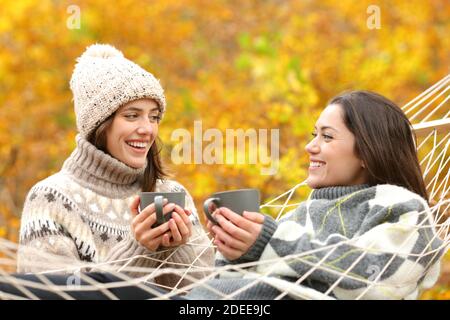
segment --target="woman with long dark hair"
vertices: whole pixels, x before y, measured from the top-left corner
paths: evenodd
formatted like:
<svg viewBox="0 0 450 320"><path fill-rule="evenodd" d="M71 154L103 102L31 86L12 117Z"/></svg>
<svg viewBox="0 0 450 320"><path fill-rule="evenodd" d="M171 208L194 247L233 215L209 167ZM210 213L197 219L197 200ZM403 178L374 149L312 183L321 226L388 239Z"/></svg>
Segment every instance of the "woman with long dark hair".
<svg viewBox="0 0 450 320"><path fill-rule="evenodd" d="M218 225L208 222L207 227L214 236L219 253L217 264L256 263L251 270L258 275L266 274L264 281L255 281L236 272L234 281L215 279L208 283L210 287L227 294L240 291L232 297L239 299L272 299L280 296L280 282L277 290L267 279L281 279L290 283L304 279L301 284L341 299L363 298L370 299L393 299L416 298L421 290L430 286L436 281L439 268L438 260L442 253L436 250L442 245L432 226L433 219L427 202L428 198L417 156L414 137L410 123L400 108L391 101L376 93L365 91L351 91L333 98L321 114L314 128L312 141L307 144L306 151L310 157L309 174L306 182L313 190L308 200L278 221L256 212L244 212L242 216L226 208L217 208L215 215ZM193 298L221 296L206 288L198 288L189 296ZM280 263L262 263L277 259ZM298 258L283 260L293 255Z"/></svg>

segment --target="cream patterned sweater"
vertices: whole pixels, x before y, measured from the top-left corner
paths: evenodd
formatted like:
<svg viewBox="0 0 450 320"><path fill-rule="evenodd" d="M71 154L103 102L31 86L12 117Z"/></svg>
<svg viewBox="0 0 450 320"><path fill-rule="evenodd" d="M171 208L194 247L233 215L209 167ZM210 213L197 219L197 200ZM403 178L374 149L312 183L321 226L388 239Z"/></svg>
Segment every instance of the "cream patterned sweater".
<svg viewBox="0 0 450 320"><path fill-rule="evenodd" d="M126 263L127 268L157 268L165 260L163 267L178 268L192 265L191 269L205 269L214 265L214 252L209 240L199 220L192 198L185 188L175 181L167 180L157 182L156 191L186 191L186 206L194 213L190 216L193 226L192 235L187 244L173 249L162 248L156 252L150 252L139 244L132 236L130 226L132 218L129 207L132 200L139 192L144 169L134 169L101 151L80 136L77 136L77 147L65 162L61 171L37 183L27 195L22 215L20 234L20 244L18 252L18 272L38 272L94 263L107 263L120 266ZM159 277L157 282L170 286L177 283L178 277L168 274ZM207 274L203 271L195 273L196 278ZM135 276L145 276L141 273L131 273ZM143 255L147 257L130 259L130 258Z"/></svg>

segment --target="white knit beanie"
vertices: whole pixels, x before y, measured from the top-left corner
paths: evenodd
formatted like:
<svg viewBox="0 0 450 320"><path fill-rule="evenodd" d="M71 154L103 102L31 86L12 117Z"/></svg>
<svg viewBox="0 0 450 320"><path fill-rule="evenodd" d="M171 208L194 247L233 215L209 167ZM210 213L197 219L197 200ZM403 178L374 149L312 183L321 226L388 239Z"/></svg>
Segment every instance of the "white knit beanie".
<svg viewBox="0 0 450 320"><path fill-rule="evenodd" d="M78 130L83 137L87 138L92 131L121 106L128 102L143 98L154 99L163 114L166 106L164 93L159 81L150 73L131 61L125 58L122 53L111 45L103 44L95 44L88 47L78 59L70 81L70 87L73 93L76 121Z"/></svg>

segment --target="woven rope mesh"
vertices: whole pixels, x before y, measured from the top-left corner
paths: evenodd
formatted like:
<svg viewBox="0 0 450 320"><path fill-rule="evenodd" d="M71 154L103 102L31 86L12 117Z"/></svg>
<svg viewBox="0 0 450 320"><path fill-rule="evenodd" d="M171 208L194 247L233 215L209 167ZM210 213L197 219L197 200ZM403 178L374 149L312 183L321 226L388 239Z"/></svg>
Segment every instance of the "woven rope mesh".
<svg viewBox="0 0 450 320"><path fill-rule="evenodd" d="M16 268L18 244L0 238L0 282L9 283L19 290L20 294L0 292L0 297L8 299L38 299L31 289L39 289L53 293L63 299L74 299L69 293L73 291L84 292L100 291L109 299L119 299L112 289L133 285L154 295L156 299L168 299L175 296L182 295L196 287L202 286L209 289L222 299L233 299L256 283L263 283L276 289L281 293L275 299L290 297L296 299L334 299L332 292L337 289L342 281L354 280L364 284L354 298L363 299L372 290L396 291L395 284L380 283L380 279L391 264L395 263L397 257L408 259L410 268L421 262L424 275L428 272L432 262L441 257L448 249L450 244L449 219L450 198L449 194L450 156L450 115L449 104L450 74L407 104L403 108L412 123L418 139L417 149L430 199L431 216L429 212L419 212L420 222L414 226L418 229L433 230L429 243L439 238L442 242L432 250L426 248L420 253L412 254L400 244L395 252L387 252L374 242L359 248L358 256L347 269L341 269L326 259L342 246L357 242L358 237L314 250L285 256L276 259L211 267L203 267L196 264L177 264L169 261L171 255L175 254L180 248L171 249L168 257L160 262L157 268L133 267L133 259L143 259L156 260L154 255L137 256L122 260L96 264L79 262L76 266L71 260L69 267L60 257L52 256L31 248L26 249L39 258L29 262L40 266L45 272L35 275L39 281L32 281L21 279L12 275ZM303 182L282 193L261 206L262 212L269 212L278 220L305 200L299 197L300 189L309 187ZM247 284L227 294L222 293L208 285L208 281L218 276L225 277L231 272L238 273L248 280ZM352 271L367 254L390 253L390 258L381 269L366 270L373 275L365 279ZM274 268L282 267L300 263L307 266L306 271L294 282L268 276ZM334 280L325 292L320 292L307 285L308 277L315 272L324 272ZM171 287L155 284L165 291L156 290L145 283L157 283L156 279L167 274L176 274L178 281ZM107 272L116 276L116 281L104 283L90 276L86 271ZM67 281L62 284L54 284L49 280L48 274L62 274L67 275ZM183 246L202 246L195 251L199 253L197 260L207 250L208 246L200 245L194 239ZM415 286L414 280L405 280L402 287ZM405 246L409 244L407 236L403 241ZM213 247L212 240L209 240L209 247Z"/></svg>

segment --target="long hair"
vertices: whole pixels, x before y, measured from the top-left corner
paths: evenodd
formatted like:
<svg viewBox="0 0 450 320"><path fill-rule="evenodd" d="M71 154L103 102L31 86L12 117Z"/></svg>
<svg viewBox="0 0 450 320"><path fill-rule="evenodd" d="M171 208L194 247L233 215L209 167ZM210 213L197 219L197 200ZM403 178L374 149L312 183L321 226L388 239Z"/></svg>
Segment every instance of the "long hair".
<svg viewBox="0 0 450 320"><path fill-rule="evenodd" d="M392 101L376 93L368 91L353 91L343 93L331 99L330 104L337 104L342 107L344 115L344 121L347 127L355 135L355 152L364 163L367 169L369 185L390 184L401 186L421 196L428 201L428 197L416 150L416 137L412 129L411 123L401 109Z"/></svg>
<svg viewBox="0 0 450 320"><path fill-rule="evenodd" d="M145 169L142 184L142 191L149 192L155 191L157 179L162 179L168 176L165 168L163 165L161 157L162 143L158 136L153 143L147 155L147 165ZM115 113L114 113L98 126L88 137L88 141L98 149L108 154L110 154L107 149L107 130L112 124Z"/></svg>

